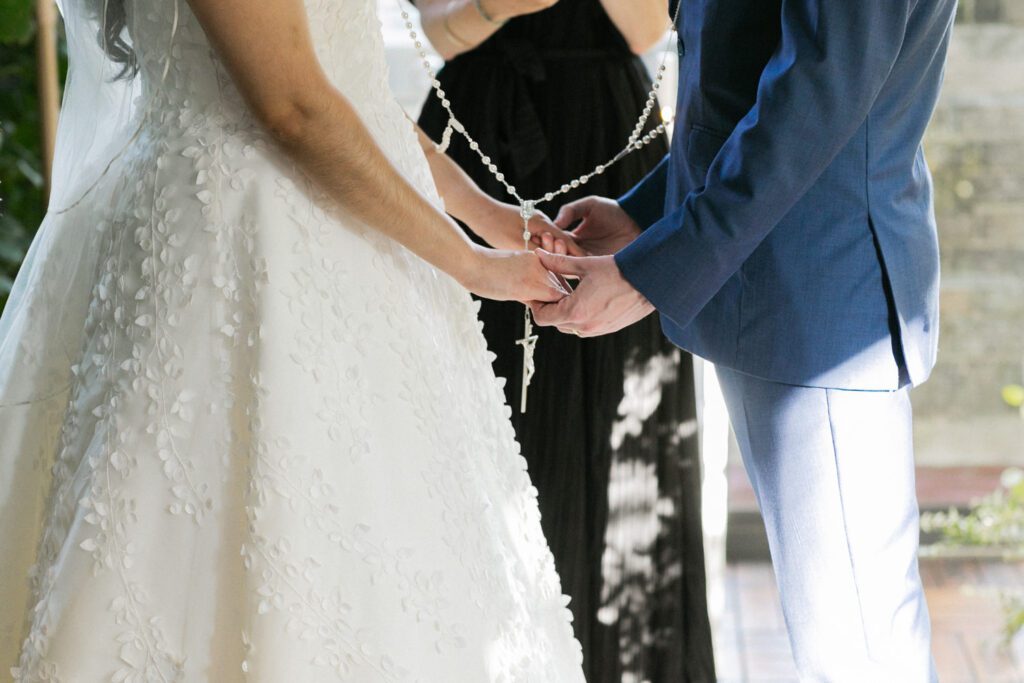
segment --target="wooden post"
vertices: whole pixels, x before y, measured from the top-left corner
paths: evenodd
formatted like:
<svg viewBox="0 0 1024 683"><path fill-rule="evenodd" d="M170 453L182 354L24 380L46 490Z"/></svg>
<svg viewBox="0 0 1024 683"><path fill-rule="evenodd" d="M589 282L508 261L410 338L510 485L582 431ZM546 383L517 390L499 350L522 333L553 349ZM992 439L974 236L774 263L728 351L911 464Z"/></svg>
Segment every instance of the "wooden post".
<svg viewBox="0 0 1024 683"><path fill-rule="evenodd" d="M37 38L37 82L41 127L43 166L45 182L45 197L47 202L49 197L59 108L59 85L57 43L57 11L53 0L36 0Z"/></svg>

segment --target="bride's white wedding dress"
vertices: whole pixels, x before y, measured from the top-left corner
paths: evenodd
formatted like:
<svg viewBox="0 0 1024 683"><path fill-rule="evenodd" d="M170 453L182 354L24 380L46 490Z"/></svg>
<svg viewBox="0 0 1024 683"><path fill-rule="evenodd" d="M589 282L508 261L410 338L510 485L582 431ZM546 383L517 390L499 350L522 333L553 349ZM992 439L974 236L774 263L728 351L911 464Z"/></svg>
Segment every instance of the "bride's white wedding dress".
<svg viewBox="0 0 1024 683"><path fill-rule="evenodd" d="M142 91L154 93L146 123L95 188L74 210L47 219L0 333L0 390L0 654L18 682L235 682L413 681L440 683L583 681L575 642L528 478L469 295L447 277L329 203L275 147L248 113L186 4L162 0L129 0L134 46L140 58ZM394 165L425 195L440 204L412 126L389 92L375 0L308 0L308 10L319 56L332 81L348 97ZM76 231L88 231L93 252L74 255L75 273L57 272L62 245ZM173 48L162 38L177 21Z"/></svg>

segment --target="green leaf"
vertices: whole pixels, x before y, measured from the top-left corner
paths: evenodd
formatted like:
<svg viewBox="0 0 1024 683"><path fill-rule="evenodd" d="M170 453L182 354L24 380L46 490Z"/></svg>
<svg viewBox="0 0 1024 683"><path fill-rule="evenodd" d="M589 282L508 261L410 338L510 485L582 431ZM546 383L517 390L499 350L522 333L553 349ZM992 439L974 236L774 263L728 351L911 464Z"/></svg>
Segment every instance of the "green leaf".
<svg viewBox="0 0 1024 683"><path fill-rule="evenodd" d="M1024 386L1013 384L1005 386L1002 390L1002 397L1005 403L1014 408L1020 408L1024 403Z"/></svg>
<svg viewBox="0 0 1024 683"><path fill-rule="evenodd" d="M36 188L42 188L44 183L43 175L35 168L29 160L23 157L17 161L17 168L26 179Z"/></svg>
<svg viewBox="0 0 1024 683"><path fill-rule="evenodd" d="M34 3L30 0L0 0L0 43L24 45L31 41L35 31L34 18Z"/></svg>
<svg viewBox="0 0 1024 683"><path fill-rule="evenodd" d="M9 241L0 241L0 260L15 265L19 264L24 257L26 252L22 245Z"/></svg>
<svg viewBox="0 0 1024 683"><path fill-rule="evenodd" d="M1019 633L1024 632L1024 594L1004 596L1004 608L1006 615L1005 642L1009 644Z"/></svg>

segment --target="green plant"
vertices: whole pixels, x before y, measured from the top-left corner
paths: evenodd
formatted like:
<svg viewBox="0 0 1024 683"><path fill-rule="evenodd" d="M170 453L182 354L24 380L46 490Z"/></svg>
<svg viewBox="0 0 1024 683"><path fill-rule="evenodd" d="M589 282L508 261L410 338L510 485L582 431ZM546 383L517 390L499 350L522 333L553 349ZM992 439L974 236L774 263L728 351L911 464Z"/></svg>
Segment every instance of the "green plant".
<svg viewBox="0 0 1024 683"><path fill-rule="evenodd" d="M1024 562L1024 470L1012 468L1003 471L999 488L973 505L966 513L953 508L947 511L922 515L922 529L926 532L939 532L943 541L930 549L935 555L969 549L979 554L1012 562ZM1024 631L1024 587L1007 590L1002 597L1006 613L1005 635L1008 641ZM1024 419L1024 386L1012 384L1002 388L1002 398L1009 407L1017 409Z"/></svg>
<svg viewBox="0 0 1024 683"><path fill-rule="evenodd" d="M924 516L922 525L925 531L936 531L942 534L942 543L948 547L961 548L967 547L986 548L989 555L1012 561L1024 560L1024 471L1012 467L1002 474L1000 487L974 504L966 513L953 508L944 512L931 513Z"/></svg>
<svg viewBox="0 0 1024 683"><path fill-rule="evenodd" d="M971 549L979 554L1009 562L1024 562L1024 470L1010 468L1003 473L999 488L973 505L966 513L953 508L946 512L930 513L922 516L922 529L927 532L939 532L943 540L931 550L937 555ZM1003 599L1006 615L1005 634L1008 641L1024 630L1024 587L1004 591Z"/></svg>

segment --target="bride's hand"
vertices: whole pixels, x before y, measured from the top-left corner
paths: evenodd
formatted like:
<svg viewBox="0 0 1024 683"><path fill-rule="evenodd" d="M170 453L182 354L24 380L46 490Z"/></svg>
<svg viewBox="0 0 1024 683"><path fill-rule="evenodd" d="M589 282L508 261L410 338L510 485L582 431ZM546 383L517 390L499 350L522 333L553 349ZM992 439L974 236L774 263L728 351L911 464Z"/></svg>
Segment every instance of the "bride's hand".
<svg viewBox="0 0 1024 683"><path fill-rule="evenodd" d="M468 226L494 248L514 251L523 249L523 223L518 206L491 200L485 210ZM548 216L538 211L528 224L531 237L529 246L531 250L541 248L552 253L574 256L590 256L588 252L580 247L572 234L559 228Z"/></svg>
<svg viewBox="0 0 1024 683"><path fill-rule="evenodd" d="M530 250L541 248L550 253L580 257L592 255L581 246L573 234L560 228L544 214L539 214L530 220L529 229L531 233Z"/></svg>
<svg viewBox="0 0 1024 683"><path fill-rule="evenodd" d="M470 292L484 298L500 301L539 302L557 302L569 294L569 287L561 277L551 273L541 265L539 258L533 252L519 251L495 250L474 245L471 264L460 281Z"/></svg>

